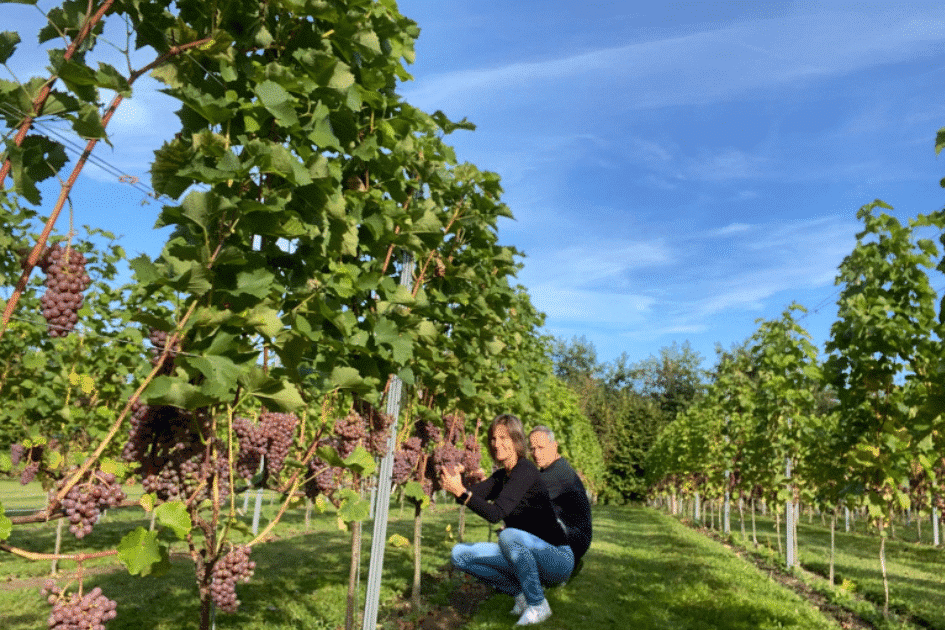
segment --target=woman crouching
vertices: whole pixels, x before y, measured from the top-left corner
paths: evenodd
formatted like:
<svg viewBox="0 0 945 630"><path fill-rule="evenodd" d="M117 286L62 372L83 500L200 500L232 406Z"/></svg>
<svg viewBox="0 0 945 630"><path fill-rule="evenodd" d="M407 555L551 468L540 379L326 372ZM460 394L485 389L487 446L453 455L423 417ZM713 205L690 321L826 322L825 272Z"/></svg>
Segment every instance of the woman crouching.
<svg viewBox="0 0 945 630"><path fill-rule="evenodd" d="M488 433L490 454L500 468L488 478L468 489L463 486L460 469L444 470L441 476L441 486L456 497L458 501L491 523L503 521L505 526L498 535L498 543L458 543L452 550L453 566L514 597L517 602L511 612L520 617L516 625L531 625L545 620L552 614L542 587L562 583L568 579L573 568L574 558L563 528L557 518L538 468L526 456L526 439L521 421L512 414L502 414L493 419Z"/></svg>

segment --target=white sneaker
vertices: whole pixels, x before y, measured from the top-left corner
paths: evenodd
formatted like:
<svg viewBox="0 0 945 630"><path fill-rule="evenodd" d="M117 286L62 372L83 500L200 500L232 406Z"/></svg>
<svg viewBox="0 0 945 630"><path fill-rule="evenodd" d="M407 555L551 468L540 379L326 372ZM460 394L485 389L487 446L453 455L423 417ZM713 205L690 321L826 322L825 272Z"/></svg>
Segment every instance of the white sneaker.
<svg viewBox="0 0 945 630"><path fill-rule="evenodd" d="M515 596L515 603L514 607L510 611L510 615L519 616L523 613L528 606L525 598L524 593L520 593Z"/></svg>
<svg viewBox="0 0 945 630"><path fill-rule="evenodd" d="M518 621L515 625L530 625L537 624L545 620L551 616L552 612L546 598L538 605L527 607Z"/></svg>

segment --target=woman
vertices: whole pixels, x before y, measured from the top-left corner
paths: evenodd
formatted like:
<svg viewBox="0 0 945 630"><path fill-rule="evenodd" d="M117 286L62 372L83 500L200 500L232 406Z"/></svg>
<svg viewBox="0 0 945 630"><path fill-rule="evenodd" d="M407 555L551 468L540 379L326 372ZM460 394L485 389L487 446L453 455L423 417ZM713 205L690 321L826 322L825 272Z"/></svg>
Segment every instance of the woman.
<svg viewBox="0 0 945 630"><path fill-rule="evenodd" d="M541 585L556 585L567 580L573 568L574 558L565 534L556 516L538 468L526 456L526 441L521 421L515 415L501 414L493 420L488 433L490 455L500 467L492 476L468 489L464 487L460 476L462 469L445 470L441 476L441 486L458 500L491 523L504 522L505 527L499 534L498 543L456 544L452 551L452 563L459 569L516 598L512 613L522 615L516 625L531 625L546 619L552 614Z"/></svg>

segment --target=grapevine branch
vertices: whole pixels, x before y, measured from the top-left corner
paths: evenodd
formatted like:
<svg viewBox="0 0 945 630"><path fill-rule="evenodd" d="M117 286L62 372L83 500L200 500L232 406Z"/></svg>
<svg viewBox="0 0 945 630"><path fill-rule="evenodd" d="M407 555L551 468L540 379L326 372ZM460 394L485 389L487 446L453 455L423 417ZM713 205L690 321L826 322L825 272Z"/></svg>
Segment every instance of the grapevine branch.
<svg viewBox="0 0 945 630"><path fill-rule="evenodd" d="M113 556L119 553L117 549L83 554L52 554L33 552L4 543L0 543L0 550L2 550L27 559L35 561L44 560L73 560L80 563L90 559Z"/></svg>
<svg viewBox="0 0 945 630"><path fill-rule="evenodd" d="M33 101L32 106L32 113L26 115L14 140L16 146L21 146L36 117L40 116L51 91L53 85L58 76L54 75L48 79ZM84 23L80 31L68 46L63 56L64 60L69 61L91 31L101 20L114 2L114 0L105 0L96 12L88 19ZM3 188L5 179L12 167L12 163L9 156L0 168L0 189ZM7 324L4 320L4 329Z"/></svg>
<svg viewBox="0 0 945 630"><path fill-rule="evenodd" d="M62 186L57 202L26 262L21 276L11 297L5 307L0 328L0 338L6 330L20 297L28 282L30 274L37 263L63 207L89 156L100 139L91 137L69 177ZM209 36L202 39L173 47L169 51L130 75L128 81L129 86L144 74L169 59L187 50L204 44L212 40ZM101 120L102 128L106 128L117 108L125 97L119 92L114 98ZM5 174L0 170L0 186Z"/></svg>
<svg viewBox="0 0 945 630"><path fill-rule="evenodd" d="M416 297L423 283L427 269L436 251L435 249L431 250L424 263L418 278L412 292L412 297ZM462 208L459 204L455 212L447 224L443 229L444 235L448 234L451 227L460 216Z"/></svg>

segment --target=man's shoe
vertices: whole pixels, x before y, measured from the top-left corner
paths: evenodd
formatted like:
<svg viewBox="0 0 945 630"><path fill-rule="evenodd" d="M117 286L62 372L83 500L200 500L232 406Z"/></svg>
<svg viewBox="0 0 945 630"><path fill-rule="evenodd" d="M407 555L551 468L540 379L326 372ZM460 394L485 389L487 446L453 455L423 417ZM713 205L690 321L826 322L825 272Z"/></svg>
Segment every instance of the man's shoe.
<svg viewBox="0 0 945 630"><path fill-rule="evenodd" d="M520 593L515 596L515 603L514 607L510 611L510 615L521 616L522 614L528 606L525 598L524 593Z"/></svg>
<svg viewBox="0 0 945 630"><path fill-rule="evenodd" d="M530 625L537 624L545 620L551 616L551 610L546 598L538 605L527 607L518 621L515 625Z"/></svg>

